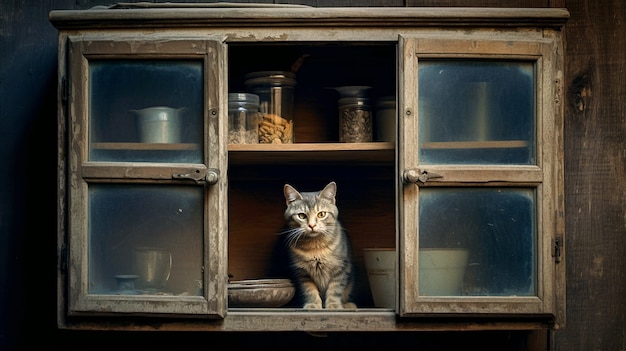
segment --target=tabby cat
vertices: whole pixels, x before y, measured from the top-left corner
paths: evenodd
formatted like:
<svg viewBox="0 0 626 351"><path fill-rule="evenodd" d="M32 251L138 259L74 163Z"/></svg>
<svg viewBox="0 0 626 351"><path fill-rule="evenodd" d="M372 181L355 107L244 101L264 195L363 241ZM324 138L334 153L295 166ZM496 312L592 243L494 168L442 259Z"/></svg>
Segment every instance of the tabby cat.
<svg viewBox="0 0 626 351"><path fill-rule="evenodd" d="M357 307L350 299L353 282L353 268L351 244L347 235L338 220L338 210L335 198L337 187L335 182L331 182L318 192L299 192L289 184L284 184L284 194L287 207L284 214L287 225L285 241L294 278L302 298L304 309L340 309L344 308L353 309Z"/></svg>

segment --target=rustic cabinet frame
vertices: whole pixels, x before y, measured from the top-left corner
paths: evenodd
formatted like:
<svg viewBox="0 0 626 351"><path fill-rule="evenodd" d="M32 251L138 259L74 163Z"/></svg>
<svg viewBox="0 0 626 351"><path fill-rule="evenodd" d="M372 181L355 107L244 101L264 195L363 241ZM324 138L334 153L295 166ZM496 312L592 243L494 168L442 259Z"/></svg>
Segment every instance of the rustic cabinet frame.
<svg viewBox="0 0 626 351"><path fill-rule="evenodd" d="M150 314L188 313L224 317L226 308L222 292L225 288L225 266L221 263L225 258L225 238L218 233L223 232L225 209L219 204L224 203L226 196L224 175L226 171L225 157L218 152L223 135L223 123L218 123L217 116L220 102L225 94L211 82L221 81L224 73L224 48L219 41L207 39L156 40L134 37L106 41L101 38L68 37L69 59L69 77L74 78L68 86L71 101L67 106L69 118L68 129L68 143L72 146L68 153L70 172L75 175L70 181L68 227L69 244L67 253L68 285L68 314L74 314L106 312L129 313L145 310ZM217 176L207 188L205 206L205 225L203 242L207 243L204 249L204 279L207 283L202 297L153 297L147 301L132 296L88 294L89 243L85 233L89 232L88 185L98 183L126 183L141 184L182 182L175 179L174 174L193 174L204 180L196 182L195 186L207 185L209 173ZM204 162L200 164L181 164L150 162L106 162L90 161L87 156L90 147L98 147L89 142L89 95L88 69L89 61L100 58L115 59L133 58L172 59L192 59L202 61L204 70L205 110L204 118L206 142L203 146Z"/></svg>
<svg viewBox="0 0 626 351"><path fill-rule="evenodd" d="M147 329L180 330L217 330L240 331L284 330L324 331L387 330L530 329L562 326L565 314L563 194L562 89L563 56L560 30L569 14L563 9L395 8L314 8L299 6L213 8L198 3L190 6L76 11L53 11L49 18L59 30L59 138L58 321L62 328L85 329ZM393 310L366 307L351 311L303 311L297 308L271 309L227 309L228 246L230 169L247 171L261 165L299 164L304 160L321 163L357 165L362 177L380 177L378 166L383 166L383 178L394 190L395 244L398 252L397 307ZM398 104L397 143L338 144L308 142L281 147L274 145L227 145L227 100L230 46L236 44L280 44L298 46L312 43L340 43L350 45L384 45L398 48L395 60ZM90 183L128 183L179 184L184 181L171 175L200 173L198 185L206 188L204 237L204 296L147 298L88 295L87 291L87 188ZM440 186L516 186L537 189L537 297L423 297L416 291L418 242L417 201L421 187ZM421 57L520 59L534 61L536 77L536 165L490 166L420 165L416 151L418 147L417 102L417 68ZM191 58L203 60L205 98L203 164L191 164L116 162L88 162L86 155L89 146L87 116L88 107L86 71L89 58L100 55L116 58ZM421 183L416 180L424 170L443 176ZM166 322L135 318L148 315L166 317ZM262 178L273 174L254 174Z"/></svg>
<svg viewBox="0 0 626 351"><path fill-rule="evenodd" d="M404 179L401 216L403 225L401 229L405 258L401 260L402 277L400 283L402 315L422 315L431 313L468 314L508 314L512 311L538 315L555 313L557 304L554 298L557 289L553 274L557 269L557 261L552 254L554 239L559 236L557 217L552 215L558 206L558 198L554 198L555 190L559 187L558 170L554 166L559 164L560 155L559 146L554 138L558 122L559 113L555 96L561 85L555 78L559 75L558 43L552 40L540 39L535 41L507 40L487 38L475 38L470 41L456 38L422 38L402 37L400 48L404 62L399 65L410 71L403 74L402 95L404 116L400 117L401 141L399 145L400 161ZM419 275L415 263L419 244L417 240L419 216L415 199L419 197L420 188L427 186L473 186L484 187L504 186L532 187L537 191L538 254L538 281L537 296L496 297L492 296L472 297L472 302L468 302L466 297L436 297L420 296L417 290ZM536 149L536 165L421 165L417 152L420 142L416 117L410 111L418 111L417 68L421 58L501 59L506 60L528 60L534 63L536 78ZM422 181L411 179L411 173L437 173L437 178Z"/></svg>

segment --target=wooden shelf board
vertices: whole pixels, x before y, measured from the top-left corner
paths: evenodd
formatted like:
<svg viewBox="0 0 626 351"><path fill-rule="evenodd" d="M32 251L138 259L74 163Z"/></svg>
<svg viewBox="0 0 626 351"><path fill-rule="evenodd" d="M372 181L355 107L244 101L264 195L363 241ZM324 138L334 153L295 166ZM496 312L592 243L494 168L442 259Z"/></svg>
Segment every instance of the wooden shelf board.
<svg viewBox="0 0 626 351"><path fill-rule="evenodd" d="M366 143L304 143L282 144L229 144L228 149L235 152L242 151L275 151L284 152L307 151L353 151L376 150L394 150L394 144L390 142L368 142Z"/></svg>
<svg viewBox="0 0 626 351"><path fill-rule="evenodd" d="M130 142L98 142L90 144L93 149L107 150L133 150L160 151L164 150L168 151L171 150L175 151L196 150L200 149L200 144L192 143L152 143Z"/></svg>
<svg viewBox="0 0 626 351"><path fill-rule="evenodd" d="M373 142L369 143L317 143L273 144L229 144L229 160L231 164L268 164L285 162L296 163L322 162L329 163L343 162L348 161L362 163L380 163L393 162L395 155L395 144L390 142Z"/></svg>
<svg viewBox="0 0 626 351"><path fill-rule="evenodd" d="M493 141L461 141L439 142L426 142L422 143L422 149L476 149L499 148L523 148L528 147L528 141L524 140L495 140Z"/></svg>

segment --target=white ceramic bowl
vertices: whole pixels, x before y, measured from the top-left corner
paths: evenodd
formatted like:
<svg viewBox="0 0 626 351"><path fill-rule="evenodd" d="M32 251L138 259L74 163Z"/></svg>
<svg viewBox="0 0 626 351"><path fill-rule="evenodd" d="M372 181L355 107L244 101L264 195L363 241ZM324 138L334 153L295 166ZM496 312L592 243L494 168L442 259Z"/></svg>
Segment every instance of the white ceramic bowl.
<svg viewBox="0 0 626 351"><path fill-rule="evenodd" d="M364 257L364 261L368 275L368 280L374 303L376 307L391 308L395 308L396 296L396 283L395 268L397 258L395 248L363 248Z"/></svg>
<svg viewBox="0 0 626 351"><path fill-rule="evenodd" d="M469 258L469 250L460 248L425 248L419 250L419 291L420 295L431 296L456 296L461 295L463 281Z"/></svg>

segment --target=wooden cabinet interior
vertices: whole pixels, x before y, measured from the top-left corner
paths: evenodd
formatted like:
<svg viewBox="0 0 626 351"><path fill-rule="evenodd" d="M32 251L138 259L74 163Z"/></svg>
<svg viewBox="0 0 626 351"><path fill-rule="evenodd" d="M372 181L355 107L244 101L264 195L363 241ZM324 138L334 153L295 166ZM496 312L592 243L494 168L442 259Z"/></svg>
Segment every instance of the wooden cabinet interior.
<svg viewBox="0 0 626 351"><path fill-rule="evenodd" d="M340 212L340 220L352 240L357 273L354 298L359 306L373 307L363 259L362 248L373 247L395 247L396 236L395 215L395 169L392 143L377 145L359 145L338 157L332 151L322 152L311 159L310 152L328 150L328 143L338 143L338 120L337 101L340 94L333 87L352 85L372 86L370 98L375 102L377 97L395 95L396 77L396 44L333 44L234 44L229 46L229 92L246 92L243 76L253 71L292 71L296 73L295 106L295 150L276 158L280 145L232 145L229 155L229 208L228 273L235 279L255 279L284 274L287 264L276 246L285 222L283 216L285 205L283 186L287 182L301 191L317 191L332 180L338 183L337 201ZM246 150L255 149L253 157L241 157ZM298 151L298 146L304 142L308 151Z"/></svg>
<svg viewBox="0 0 626 351"><path fill-rule="evenodd" d="M338 117L337 102L339 98L338 92L331 88L341 86L372 86L369 92L373 110L378 97L396 95L396 43L321 43L244 44L229 44L229 92L239 92L246 91L244 75L258 71L292 71L296 73L295 100L295 139L297 143L322 142L338 142Z"/></svg>
<svg viewBox="0 0 626 351"><path fill-rule="evenodd" d="M354 297L358 305L365 307L373 307L362 254L363 248L380 247L395 247L395 205L394 172L392 165L376 166L329 166L322 164L315 165L277 166L273 165L256 167L252 170L244 166L231 167L229 177L229 209L228 272L235 279L253 279L284 274L286 263L277 250L278 237L284 227L283 213L285 209L285 202L283 194L283 184L288 183L302 191L318 190L332 180L338 183L337 203L340 213L339 217L352 242L357 273Z"/></svg>

